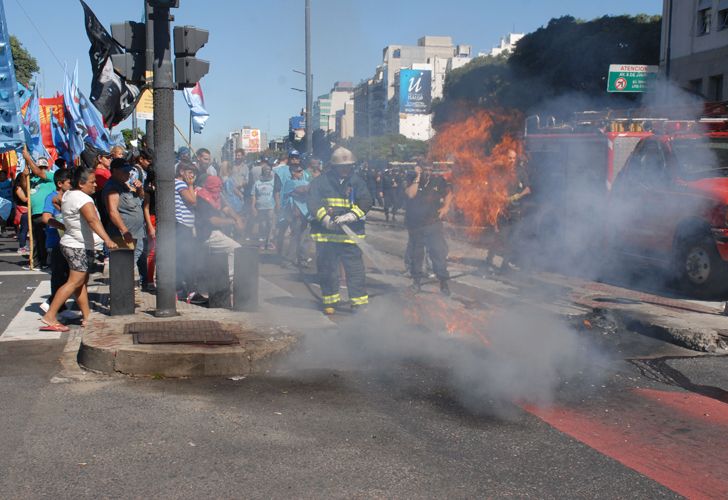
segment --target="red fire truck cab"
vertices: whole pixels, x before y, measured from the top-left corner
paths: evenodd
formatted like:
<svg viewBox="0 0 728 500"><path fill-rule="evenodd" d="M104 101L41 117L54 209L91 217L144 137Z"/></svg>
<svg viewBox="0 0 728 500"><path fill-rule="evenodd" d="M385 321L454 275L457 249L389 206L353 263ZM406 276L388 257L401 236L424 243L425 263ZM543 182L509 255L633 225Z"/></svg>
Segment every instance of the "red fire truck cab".
<svg viewBox="0 0 728 500"><path fill-rule="evenodd" d="M526 125L525 141L534 198L536 234L547 255L559 255L585 265L595 265L594 260L611 253L612 262L622 266L626 260L638 259L658 264L669 271L693 295L714 296L728 291L728 118L709 116L696 120L647 117L625 110L621 116L613 116L611 112L577 114L572 122L558 126L553 120L542 127L538 118L530 118Z"/></svg>

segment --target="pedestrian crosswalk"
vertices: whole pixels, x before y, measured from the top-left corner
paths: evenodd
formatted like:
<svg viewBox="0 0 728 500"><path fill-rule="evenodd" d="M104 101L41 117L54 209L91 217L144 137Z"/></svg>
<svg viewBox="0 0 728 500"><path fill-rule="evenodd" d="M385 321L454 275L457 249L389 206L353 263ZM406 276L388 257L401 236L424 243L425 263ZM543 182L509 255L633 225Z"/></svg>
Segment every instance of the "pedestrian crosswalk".
<svg viewBox="0 0 728 500"><path fill-rule="evenodd" d="M39 320L41 312L40 305L50 293L50 281L46 280L40 282L18 313L13 319L5 330L0 336L0 342L15 341L42 340L53 340L60 339L62 334L59 332L43 332L38 329L43 325Z"/></svg>

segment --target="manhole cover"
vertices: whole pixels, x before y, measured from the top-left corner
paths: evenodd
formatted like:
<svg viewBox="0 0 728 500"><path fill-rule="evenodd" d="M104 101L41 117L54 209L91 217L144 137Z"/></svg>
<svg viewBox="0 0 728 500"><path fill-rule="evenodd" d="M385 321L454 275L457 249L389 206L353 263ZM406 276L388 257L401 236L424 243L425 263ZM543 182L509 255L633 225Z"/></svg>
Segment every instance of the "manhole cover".
<svg viewBox="0 0 728 500"><path fill-rule="evenodd" d="M231 333L223 329L220 323L213 321L199 320L201 321L178 321L131 323L125 326L125 333L133 335L135 344L190 344L223 345L239 344L238 339Z"/></svg>

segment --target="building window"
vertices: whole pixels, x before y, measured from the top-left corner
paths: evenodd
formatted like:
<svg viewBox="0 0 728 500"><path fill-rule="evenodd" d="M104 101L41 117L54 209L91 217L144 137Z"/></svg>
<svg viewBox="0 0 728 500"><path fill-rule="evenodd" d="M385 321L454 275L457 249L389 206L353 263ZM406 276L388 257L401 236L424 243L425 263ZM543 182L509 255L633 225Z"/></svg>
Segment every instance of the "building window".
<svg viewBox="0 0 728 500"><path fill-rule="evenodd" d="M718 30L721 30L728 29L728 8L726 8L718 11Z"/></svg>
<svg viewBox="0 0 728 500"><path fill-rule="evenodd" d="M711 27L711 8L705 8L698 10L697 15L697 33L700 37L700 35L706 35L710 33Z"/></svg>
<svg viewBox="0 0 728 500"><path fill-rule="evenodd" d="M697 95L702 95L702 79L695 79L689 81L687 87L688 90L693 93Z"/></svg>
<svg viewBox="0 0 728 500"><path fill-rule="evenodd" d="M715 75L710 77L709 80L708 99L715 101L723 101L723 74L720 75Z"/></svg>
<svg viewBox="0 0 728 500"><path fill-rule="evenodd" d="M400 58L401 56L401 50L399 49L394 49L392 57L395 58Z"/></svg>

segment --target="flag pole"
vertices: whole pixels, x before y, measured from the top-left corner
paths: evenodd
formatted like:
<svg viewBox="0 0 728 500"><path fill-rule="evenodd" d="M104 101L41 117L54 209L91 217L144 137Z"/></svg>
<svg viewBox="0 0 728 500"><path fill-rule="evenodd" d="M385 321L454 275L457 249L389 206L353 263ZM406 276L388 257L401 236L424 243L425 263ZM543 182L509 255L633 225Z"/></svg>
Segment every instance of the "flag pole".
<svg viewBox="0 0 728 500"><path fill-rule="evenodd" d="M191 143L192 131L192 112L190 109L189 120L188 135L188 139L187 141L189 145L190 149L192 149Z"/></svg>
<svg viewBox="0 0 728 500"><path fill-rule="evenodd" d="M26 180L27 202L27 222L28 226L29 246L29 268L31 271L34 270L33 264L34 256L34 247L32 227L32 212L31 191L30 172L27 170L30 168L26 163Z"/></svg>

